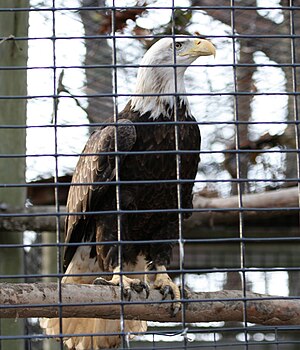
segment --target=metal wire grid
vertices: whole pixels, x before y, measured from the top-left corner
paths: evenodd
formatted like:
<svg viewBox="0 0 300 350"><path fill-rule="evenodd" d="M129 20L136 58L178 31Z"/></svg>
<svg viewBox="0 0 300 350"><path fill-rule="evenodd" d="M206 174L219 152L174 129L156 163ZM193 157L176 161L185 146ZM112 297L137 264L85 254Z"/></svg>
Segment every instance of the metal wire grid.
<svg viewBox="0 0 300 350"><path fill-rule="evenodd" d="M253 6L237 6L235 0L230 0L230 6L192 6L188 8L182 7L182 10L200 10L213 9L231 12L231 24L232 32L225 36L211 36L212 39L223 37L232 39L233 51L233 64L217 65L233 67L234 75L234 92L221 94L233 96L235 105L234 120L224 122L224 124L233 124L237 129L241 125L259 124L255 122L239 120L238 105L240 96L271 95L269 96L285 95L294 96L294 121L276 122L288 125L295 125L297 150L299 142L298 125L299 121L298 114L297 97L299 93L297 89L296 70L298 66L295 50L295 39L300 38L295 32L294 25L294 11L299 11L300 7L294 5L293 1L289 1L289 6L271 8L289 11L290 15L291 30L289 34L248 35L236 34L235 25L235 10L253 10ZM260 344L264 346L274 345L276 349L284 349L286 344L299 344L299 340L281 340L280 335L286 332L298 332L300 327L275 327L259 326L251 327L247 321L246 303L250 300L247 296L246 283L246 275L251 269L247 268L245 250L247 243L252 242L298 242L300 237L288 237L254 238L246 237L244 233L244 213L250 211L276 211L284 208L254 208L248 209L243 206L243 196L241 184L248 181L259 182L278 182L278 179L250 179L244 178L240 175L241 155L245 153L261 153L261 150L242 150L239 140L239 133L236 132L236 149L223 151L202 150L200 154L211 153L223 153L234 154L236 158L237 178L228 180L213 179L208 181L213 183L228 182L237 184L239 206L227 210L239 212L239 237L233 238L203 239L184 239L181 233L179 239L173 242L180 244L180 269L169 271L181 274L180 282L185 285L185 273L213 273L210 269L189 270L184 268L184 245L188 243L213 243L217 242L236 243L240 244L240 254L241 264L240 268L232 269L227 268L214 270L214 272L228 272L233 271L240 272L242 276L244 299L244 325L235 327L211 327L207 330L189 329L190 325L186 325L184 307L182 309L183 322L178 332L162 331L148 331L153 337L152 348L169 349L169 345L158 345L154 339L154 335L161 334L172 336L180 333L185 341L179 345L172 345L173 349L212 348L226 348L230 346L243 349L251 349ZM280 65L292 68L293 74L293 91L276 93L260 92L244 92L238 91L236 70L240 67L252 67L266 66L266 64L241 64L237 62L236 51L236 43L240 40L254 37L275 39L283 37L292 41L291 63ZM47 95L0 97L4 99L52 98L54 106L58 98L69 98L57 94L57 70L77 67L60 66L56 65L56 41L62 39L84 39L91 40L99 38L112 39L113 62L110 66L113 70L114 89L112 94L101 94L75 95L75 97L99 97L110 96L114 98L114 115L117 125L118 106L117 101L118 97L129 97L134 94L118 94L117 68L130 67L136 68L140 65L117 64L115 39L119 36L114 29L115 13L119 10L129 10L127 6L121 7L115 6L114 0L112 6L102 7L89 7L80 9L85 11L110 10L112 14L112 34L83 37L57 37L55 27L56 11L77 11L78 7L70 7L58 8L53 0L51 8L14 9L14 11L52 11L52 37L46 38L52 40L53 46L53 66L43 67L1 67L1 69L53 69L53 94ZM61 292L61 279L63 275L61 268L62 257L60 248L64 246L62 231L59 218L66 214L61 211L58 199L59 183L59 168L57 159L62 156L74 156L59 153L57 142L57 129L69 126L59 124L57 117L57 111L54 107L54 125L44 125L44 127L53 127L55 131L55 154L41 154L40 156L54 156L56 160L54 184L48 184L55 189L55 213L42 213L26 214L22 213L0 214L4 216L20 217L27 216L55 216L57 224L57 239L56 243L46 245L41 243L14 245L19 248L53 246L57 248L57 274L46 275L58 278L60 289L60 301L58 306L62 307ZM189 333L206 333L213 334L213 342L195 345L188 342ZM267 343L248 340L249 333L271 331L275 337ZM299 182L299 153L294 149L283 150L264 150L268 153L297 153L297 177L280 179L281 182ZM240 332L244 338L241 342L234 340L221 344L218 338L218 333ZM0 276L1 280L24 277L28 280L44 277L45 275L32 272L24 275ZM35 348L31 339L43 339L42 335L29 334L18 336L28 340L27 348ZM174 17L175 5L173 0L169 8L172 12L173 31L169 36L175 39L174 24ZM139 347L129 342L124 331L122 348ZM18 187L39 186L35 184L1 184L1 187ZM208 92L210 93L186 93L187 96L214 96L220 93ZM18 128L30 128L35 126L17 125L5 125L0 127L11 129ZM106 212L97 214L115 214L119 216L127 212L117 207L116 211ZM29 157L33 155L18 154L20 155L2 154L1 158L18 157ZM275 271L300 271L297 267L284 267ZM119 239L117 243L119 248L119 256L121 256L122 244L130 242L122 242L119 228ZM178 178L174 181L178 184L178 193L180 197L180 185L188 181ZM177 155L177 167L181 166L179 161L181 150L169 151ZM116 156L116 167L118 167L117 157L124 153L118 151L116 143L116 152L108 153ZM185 210L180 207L173 212L178 213L181 222L181 217ZM0 340L18 338L17 336L0 336ZM125 183L117 178L115 183L117 191L120 184ZM138 38L147 38L160 37L159 35L145 35ZM14 40L40 40L35 38L14 38ZM198 122L199 125L211 125L217 122L207 122ZM274 271L274 268L261 268L260 271ZM288 211L298 211L299 207L289 207ZM211 208L211 212L219 212L225 209ZM176 84L172 96L178 96ZM2 244L0 248L11 248L11 245ZM190 211L199 212L207 210L198 208ZM160 6L151 6L147 9L160 9ZM175 60L173 65L175 73L178 66ZM257 10L270 9L267 7L256 7ZM176 119L176 111L174 125L181 124ZM77 68L92 68L83 65ZM120 308L125 304L120 300ZM204 65L213 68L214 64ZM90 212L85 215L92 215L96 212ZM0 11L12 11L7 9L0 9ZM203 183L208 180L196 180ZM267 66L278 66L274 63ZM131 6L131 10L139 7ZM98 127L104 123L96 123ZM146 243L138 241L134 244ZM175 180L165 180L170 183ZM162 243L158 240L152 243ZM105 66L94 65L99 68ZM60 348L64 348L61 341ZM125 35L124 38L132 38ZM186 300L182 299L183 305ZM155 181L146 181L151 183Z"/></svg>

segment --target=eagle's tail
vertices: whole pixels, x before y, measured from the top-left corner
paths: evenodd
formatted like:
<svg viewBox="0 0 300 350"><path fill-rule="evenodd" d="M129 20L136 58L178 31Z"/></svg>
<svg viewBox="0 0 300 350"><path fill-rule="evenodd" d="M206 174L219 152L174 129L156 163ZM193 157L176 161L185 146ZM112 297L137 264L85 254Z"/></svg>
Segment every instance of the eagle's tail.
<svg viewBox="0 0 300 350"><path fill-rule="evenodd" d="M120 320L112 320L96 318L63 318L60 325L60 321L57 317L52 319L44 318L40 320L40 325L44 330L47 335L55 336L56 340L62 337L64 343L68 349L85 350L115 348L119 346L121 339L120 332L122 331ZM78 247L72 260L67 269L66 274L74 275L78 274L78 276L67 276L63 278L62 283L72 283L89 284L96 278L92 276L79 276L79 274L88 273L101 273L98 262L94 259L90 259L90 248L86 246ZM137 332L145 332L147 329L147 321L125 320L123 332L133 334Z"/></svg>
<svg viewBox="0 0 300 350"><path fill-rule="evenodd" d="M70 318L68 319L62 319L62 335L66 335L63 340L68 349L84 350L95 349L100 349L115 348L120 345L121 337L119 334L115 335L108 335L112 333L120 333L120 320L114 320L98 319L94 318L90 319L82 318ZM60 335L60 324L59 319L47 319L45 318L40 320L41 327L45 329L45 332L49 335ZM126 321L124 323L125 327L124 331L129 334L146 331L147 327L146 321Z"/></svg>

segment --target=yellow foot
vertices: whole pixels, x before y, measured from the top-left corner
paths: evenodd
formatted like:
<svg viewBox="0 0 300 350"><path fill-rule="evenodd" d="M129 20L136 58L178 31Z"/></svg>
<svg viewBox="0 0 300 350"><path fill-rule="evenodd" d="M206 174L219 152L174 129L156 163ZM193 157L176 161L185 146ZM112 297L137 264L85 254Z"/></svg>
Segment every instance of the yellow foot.
<svg viewBox="0 0 300 350"><path fill-rule="evenodd" d="M138 279L133 279L128 277L124 275L123 274L121 279L120 271L120 267L116 267L113 272L114 274L111 280L107 280L101 277L96 278L93 283L97 285L107 285L120 286L122 282L122 288L124 297L129 301L131 300L132 292L133 291L140 293L145 290L146 296L147 299L149 296L149 288L148 284Z"/></svg>
<svg viewBox="0 0 300 350"><path fill-rule="evenodd" d="M166 270L165 266L161 265L161 266L156 265L155 267L156 271L160 271L163 273L157 273L155 277L154 283L153 285L155 289L159 289L161 294L162 294L162 298L164 301L169 293L170 295L172 300L176 300L172 304L172 316L175 316L181 308L181 303L177 300L180 300L181 296L180 290L178 286L173 282L166 272Z"/></svg>

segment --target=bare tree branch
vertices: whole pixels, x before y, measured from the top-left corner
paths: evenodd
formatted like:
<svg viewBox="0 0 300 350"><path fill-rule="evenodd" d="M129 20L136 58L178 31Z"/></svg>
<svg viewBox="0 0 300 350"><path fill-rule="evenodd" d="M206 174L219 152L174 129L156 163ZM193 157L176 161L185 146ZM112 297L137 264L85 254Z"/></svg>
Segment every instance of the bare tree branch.
<svg viewBox="0 0 300 350"><path fill-rule="evenodd" d="M242 291L229 291L189 293L185 309L185 322L239 321L243 321L245 306L248 322L266 325L291 325L300 324L300 300L295 300L247 292L247 302L243 297ZM0 284L1 318L52 317L57 317L59 313L59 289L57 283L13 284ZM62 298L61 311L63 317L94 317L116 319L120 317L120 292L119 287L71 284L62 284L61 290ZM133 294L130 302L124 302L125 319L137 319L166 322L174 321L181 322L181 312L174 317L170 316L171 304L167 302L161 303L162 295L156 290L151 290L149 298L145 300L145 295Z"/></svg>
<svg viewBox="0 0 300 350"><path fill-rule="evenodd" d="M290 188L271 191L260 193L242 195L242 199L244 212L244 219L247 220L259 221L265 219L277 217L281 215L290 215L297 214L296 210L291 210L287 213L288 208L299 208L299 191L297 187ZM191 219L187 223L188 226L199 226L210 223L210 225L217 224L234 223L238 222L239 208L239 196L232 196L228 198L209 198L196 195L194 198L194 207L201 209L208 209L202 212L198 212L194 213Z"/></svg>
<svg viewBox="0 0 300 350"><path fill-rule="evenodd" d="M297 211L287 209L299 207L299 192L298 187L287 188L260 193L243 195L243 199L244 219L253 222L259 222L281 216L286 217L286 216L297 215ZM3 205L0 223L0 231L17 231L32 230L40 232L43 231L56 231L56 217L59 215L62 228L64 225L64 220L66 213L66 207L60 206L60 213L57 213L54 206L35 206L27 208L17 208L5 209ZM228 198L209 198L198 195L194 196L194 208L203 209L203 211L193 213L192 217L184 223L186 230L197 227L210 226L214 224L225 224L238 222L239 203L239 199L236 195Z"/></svg>
<svg viewBox="0 0 300 350"><path fill-rule="evenodd" d="M57 87L57 95L64 93L68 94L75 102L77 106L81 109L88 115L88 109L84 107L81 103L78 98L75 97L65 85L63 81L64 77L64 73L65 73L64 69L60 72ZM56 107L58 108L58 105L60 100L58 98L57 101Z"/></svg>
<svg viewBox="0 0 300 350"><path fill-rule="evenodd" d="M280 26L269 19L258 14L257 10L256 8L257 4L255 0L248 0L243 2L243 6L253 7L253 10L234 9L234 19L235 17L234 27L238 34L252 35L263 35L267 33L278 33ZM207 6L211 7L203 10L212 17L230 26L232 25L232 11L228 9L221 8L225 6L230 6L230 2L227 0L192 0L192 6ZM266 40L263 38L259 38L262 43ZM264 49L265 45L262 45L261 49ZM210 8L213 6L217 7L214 9ZM257 43L258 38L254 39Z"/></svg>
<svg viewBox="0 0 300 350"><path fill-rule="evenodd" d="M61 227L64 227L64 219L65 215L62 214L66 212L66 208L62 206L60 208L61 212L57 214L55 206L33 206L35 207L23 208L12 208L5 210L0 211L1 214L7 214L7 216L2 216L0 222L0 231L12 232L16 231L33 230L38 232L47 231L56 232L56 218L59 214Z"/></svg>

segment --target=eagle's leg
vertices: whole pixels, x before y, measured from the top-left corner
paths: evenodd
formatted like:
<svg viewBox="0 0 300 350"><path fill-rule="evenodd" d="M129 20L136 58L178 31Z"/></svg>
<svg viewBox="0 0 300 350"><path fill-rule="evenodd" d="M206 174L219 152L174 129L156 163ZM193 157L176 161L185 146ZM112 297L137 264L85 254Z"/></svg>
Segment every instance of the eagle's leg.
<svg viewBox="0 0 300 350"><path fill-rule="evenodd" d="M169 293L171 297L171 298L176 301L172 304L172 315L175 316L178 312L180 310L181 304L179 300L181 299L181 295L179 287L174 283L167 273L166 267L163 265L159 265L155 264L155 265L151 267L151 270L156 270L158 273L155 274L153 286L155 289L159 289L162 295L163 295L163 299L164 301Z"/></svg>
<svg viewBox="0 0 300 350"><path fill-rule="evenodd" d="M148 284L141 280L136 278L130 278L122 274L122 278L120 272L120 266L117 266L113 271L113 276L111 280L107 280L101 277L99 277L94 280L94 284L99 285L107 285L120 286L122 282L122 288L124 297L129 301L131 298L131 292L134 291L138 293L141 293L144 289L146 294L146 298L148 298L149 294L149 288Z"/></svg>

